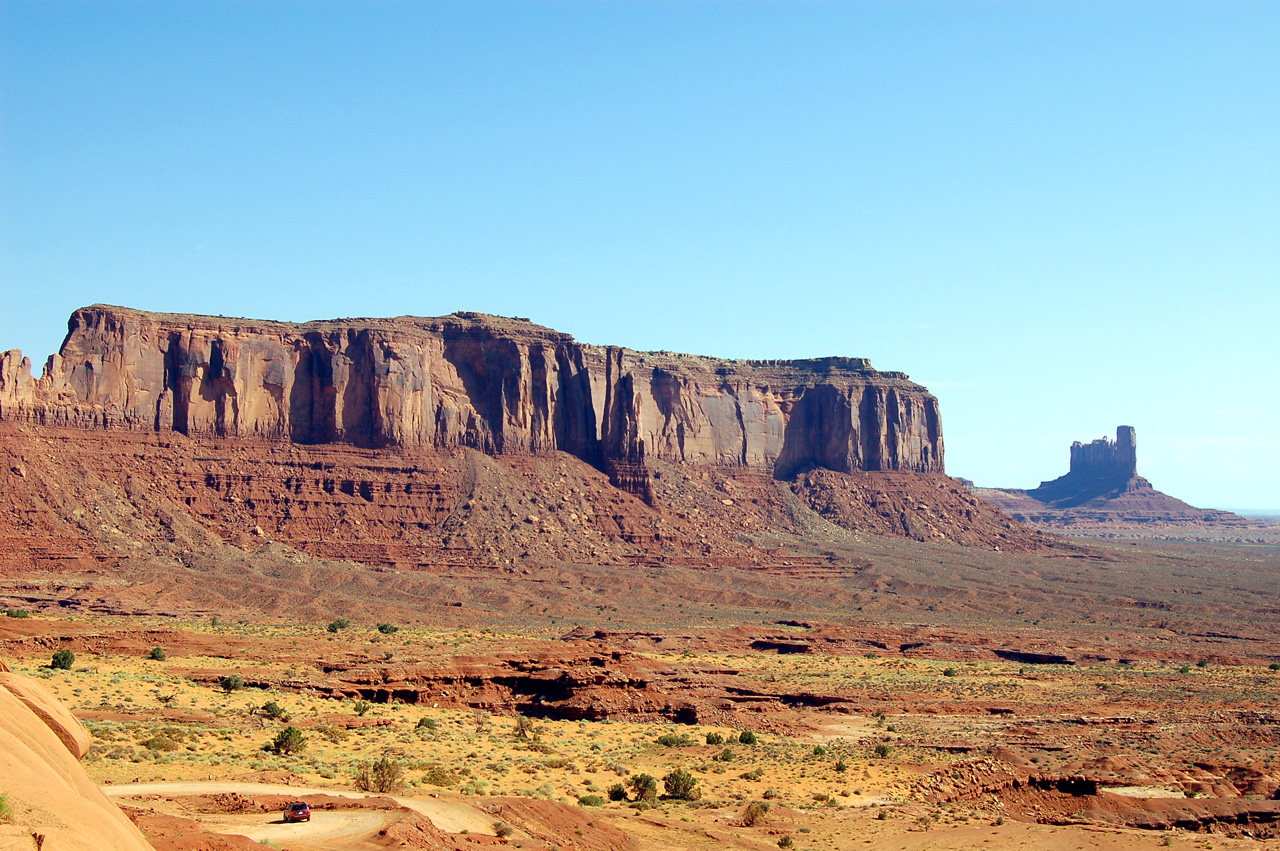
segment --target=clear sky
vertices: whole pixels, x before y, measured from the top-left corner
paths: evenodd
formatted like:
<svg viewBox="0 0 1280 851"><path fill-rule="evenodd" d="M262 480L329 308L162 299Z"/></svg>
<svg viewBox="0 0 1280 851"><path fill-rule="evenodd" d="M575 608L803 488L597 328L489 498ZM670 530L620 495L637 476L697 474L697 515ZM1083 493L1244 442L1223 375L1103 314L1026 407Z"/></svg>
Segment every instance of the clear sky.
<svg viewBox="0 0 1280 851"><path fill-rule="evenodd" d="M38 364L58 347L69 312L86 303L293 320L474 310L527 317L590 342L738 357L864 356L926 384L941 399L948 471L987 485L1029 487L1066 471L1069 443L1137 427L1140 471L1163 491L1206 507L1280 508L1280 2L619 2L84 2L0 0L0 348L22 347Z"/></svg>

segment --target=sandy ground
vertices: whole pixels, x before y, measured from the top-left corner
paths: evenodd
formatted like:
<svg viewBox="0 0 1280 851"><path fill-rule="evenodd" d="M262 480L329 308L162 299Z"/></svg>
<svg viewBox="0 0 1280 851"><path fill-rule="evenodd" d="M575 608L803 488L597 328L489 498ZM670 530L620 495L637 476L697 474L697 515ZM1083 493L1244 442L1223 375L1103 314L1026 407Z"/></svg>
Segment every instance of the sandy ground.
<svg viewBox="0 0 1280 851"><path fill-rule="evenodd" d="M332 839L342 839L369 834L379 829L393 819L389 814L380 812L351 812L325 813L313 813L310 822L294 823L284 823L279 815L269 814L254 814L219 816L202 816L199 821L210 830L220 833L241 835L258 842L310 841Z"/></svg>
<svg viewBox="0 0 1280 851"><path fill-rule="evenodd" d="M186 796L225 793L237 793L245 795L288 795L304 801L308 795L323 795L356 799L388 796L338 790L237 782L214 782L151 783L104 786L100 788L112 799L127 799L143 795ZM492 817L467 803L447 797L410 798L394 796L396 802L429 818L440 830L450 833L494 834ZM353 828L350 832L366 832L381 826L385 815L359 812L348 814L313 813L313 825L328 824L328 817L341 815L353 826L356 821L373 819L372 826ZM234 817L235 823L247 826L256 831L265 830L271 820L280 820L276 815L246 815ZM274 838L271 832L251 833L244 829L232 829L220 826L209 816L200 820L217 831L239 833L259 841ZM300 825L275 825L289 836L299 838L300 834L293 830ZM256 820L261 822L261 827L251 824Z"/></svg>

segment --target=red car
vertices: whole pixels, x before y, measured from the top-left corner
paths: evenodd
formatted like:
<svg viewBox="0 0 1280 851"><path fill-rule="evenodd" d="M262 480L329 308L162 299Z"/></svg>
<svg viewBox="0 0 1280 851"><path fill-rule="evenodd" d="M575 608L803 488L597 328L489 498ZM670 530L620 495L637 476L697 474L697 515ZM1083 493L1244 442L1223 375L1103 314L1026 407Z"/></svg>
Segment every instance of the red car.
<svg viewBox="0 0 1280 851"><path fill-rule="evenodd" d="M285 806L283 813L283 819L286 823L295 822L310 821L311 813L309 806L304 802L293 802Z"/></svg>

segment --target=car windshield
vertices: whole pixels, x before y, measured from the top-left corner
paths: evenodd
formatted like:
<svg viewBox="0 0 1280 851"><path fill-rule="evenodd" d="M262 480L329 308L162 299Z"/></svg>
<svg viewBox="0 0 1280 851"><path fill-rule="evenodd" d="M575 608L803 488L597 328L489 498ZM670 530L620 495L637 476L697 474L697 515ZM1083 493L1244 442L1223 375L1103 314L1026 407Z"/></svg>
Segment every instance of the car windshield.
<svg viewBox="0 0 1280 851"><path fill-rule="evenodd" d="M303 803L296 803L292 805L292 810L299 811L307 809L307 804Z"/></svg>

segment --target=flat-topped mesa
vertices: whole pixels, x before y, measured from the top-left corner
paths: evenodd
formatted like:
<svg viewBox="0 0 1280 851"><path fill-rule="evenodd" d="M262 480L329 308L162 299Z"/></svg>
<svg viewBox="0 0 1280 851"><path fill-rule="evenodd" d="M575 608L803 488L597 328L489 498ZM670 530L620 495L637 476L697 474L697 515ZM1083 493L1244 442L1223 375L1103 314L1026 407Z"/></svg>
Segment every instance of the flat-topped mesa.
<svg viewBox="0 0 1280 851"><path fill-rule="evenodd" d="M647 497L649 480L645 457L680 463L742 466L770 470L781 479L812 466L845 472L888 470L942 472L943 446L937 399L899 372L876 372L866 359L837 357L790 361L742 361L580 344L570 336L521 320L465 312L437 318L354 319L300 323L156 313L96 304L73 312L60 353L50 358L39 380L17 350L0 355L0 419L46 425L181 432L193 436L262 438L304 444L345 443L363 447L470 447L495 455L563 450L607 471L619 486Z"/></svg>
<svg viewBox="0 0 1280 851"><path fill-rule="evenodd" d="M1136 475L1136 432L1132 426L1117 426L1115 442L1104 437L1086 444L1077 441L1072 444L1070 450L1070 473L1075 474L1126 480Z"/></svg>

